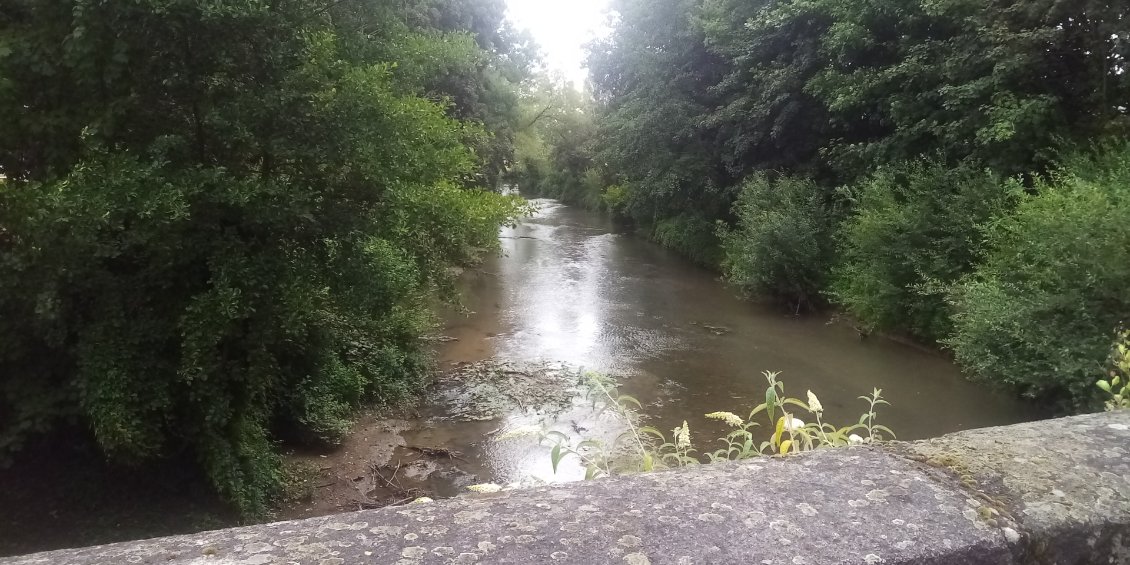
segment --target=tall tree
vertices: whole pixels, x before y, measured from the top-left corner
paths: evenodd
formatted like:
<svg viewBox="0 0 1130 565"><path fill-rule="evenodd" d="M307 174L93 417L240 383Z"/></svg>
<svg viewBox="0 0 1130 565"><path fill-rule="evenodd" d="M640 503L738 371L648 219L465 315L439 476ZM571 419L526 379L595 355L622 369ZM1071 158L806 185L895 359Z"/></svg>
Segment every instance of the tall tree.
<svg viewBox="0 0 1130 565"><path fill-rule="evenodd" d="M663 0L656 2L637 0L620 0L612 4L619 18L612 36L593 45L589 58L595 95L601 106L598 158L621 178L629 193L626 212L661 239L673 229L691 231L700 239L712 240L713 218L725 215L732 199L726 190L734 181L719 159L716 130L705 119L719 102L711 87L721 79L724 61L706 49L702 34L693 23L694 0ZM676 224L661 225L666 219L680 217Z"/></svg>

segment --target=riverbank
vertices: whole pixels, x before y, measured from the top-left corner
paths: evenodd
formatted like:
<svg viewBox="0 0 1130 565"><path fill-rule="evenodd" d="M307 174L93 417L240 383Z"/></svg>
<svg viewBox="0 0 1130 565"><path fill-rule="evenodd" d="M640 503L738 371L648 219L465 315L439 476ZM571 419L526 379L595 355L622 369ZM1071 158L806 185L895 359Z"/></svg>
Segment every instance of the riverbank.
<svg viewBox="0 0 1130 565"><path fill-rule="evenodd" d="M520 426L543 425L571 436L611 440L623 429L613 417L595 415L576 384L581 368L615 375L623 392L641 400L644 422L665 431L687 420L695 445L709 448L727 429L703 414L722 410L743 413L764 400L764 370L779 371L790 395L803 397L808 389L819 395L830 422L855 422L865 406L856 398L880 387L892 406L881 407L878 420L906 440L933 437L954 431L1020 422L1044 416L1037 408L970 382L943 356L876 336L862 341L853 327L826 315L795 316L749 303L717 279L716 275L650 242L620 233L603 216L543 200L538 215L501 234L504 253L463 274L460 284L464 308L446 312L435 354L440 376L415 408L363 413L340 448L292 453L289 457L304 470L291 481L296 500L279 510L278 518L308 517L402 502L418 496L447 497L478 483L522 484L581 479L584 471L567 459L554 474L546 446L533 439L497 442L497 434ZM50 505L29 490L29 499L4 503L28 511L12 513L12 521L37 512L42 526L19 530L20 540L0 540L0 554L192 531L234 524L195 513L173 486L163 491L148 489L143 499L70 492ZM41 518L64 504L71 507L62 520ZM106 484L134 485L125 473L108 479ZM111 492L91 480L87 490ZM211 500L206 490L193 501ZM54 487L47 479L39 492Z"/></svg>
<svg viewBox="0 0 1130 565"><path fill-rule="evenodd" d="M509 428L536 425L575 436L610 438L622 431L614 418L601 418L584 399L576 367L547 363L514 363L492 360L454 363L439 371L419 401L406 407L364 409L340 446L298 449L286 452L287 498L266 520L295 519L404 504L420 497L440 498L456 496L475 483L506 482L513 488L581 478L583 471L566 463L554 474L542 446L535 440L495 441ZM240 525L236 512L221 501L201 478L184 471L191 468L176 460L134 468L108 465L86 442L69 443L60 439L49 443L13 468L0 470L0 508L0 556L210 530ZM503 450L508 465L498 465Z"/></svg>
<svg viewBox="0 0 1130 565"><path fill-rule="evenodd" d="M491 360L459 363L440 373L426 394L427 400L410 409L365 412L343 444L335 448L294 453L289 461L311 470L305 496L281 508L279 518L295 519L406 503L420 497L438 498L457 495L473 484L504 483L515 488L580 477L566 465L555 475L546 460L547 449L534 441L505 441L498 439L510 429L534 425L576 436L579 429L591 434L615 421L596 417L593 408L585 403L576 368L547 363L523 364ZM620 428L613 425L605 435L619 433Z"/></svg>

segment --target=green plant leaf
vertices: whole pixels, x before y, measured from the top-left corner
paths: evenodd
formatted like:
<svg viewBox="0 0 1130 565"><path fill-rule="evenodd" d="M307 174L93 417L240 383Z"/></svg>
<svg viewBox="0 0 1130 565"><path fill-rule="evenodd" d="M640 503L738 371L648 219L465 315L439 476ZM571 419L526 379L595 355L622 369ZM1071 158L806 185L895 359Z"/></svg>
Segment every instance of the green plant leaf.
<svg viewBox="0 0 1130 565"><path fill-rule="evenodd" d="M765 396L765 404L768 415L770 421L774 421L777 401L777 394L774 386L769 386L766 391Z"/></svg>
<svg viewBox="0 0 1130 565"><path fill-rule="evenodd" d="M556 444L553 448L551 452L551 462L554 475L557 473L558 466L563 456L562 453L561 444Z"/></svg>
<svg viewBox="0 0 1130 565"><path fill-rule="evenodd" d="M545 438L548 439L552 438L557 439L559 443L562 442L569 442L569 437L565 434L555 430L552 430L545 432Z"/></svg>
<svg viewBox="0 0 1130 565"><path fill-rule="evenodd" d="M638 409L642 409L642 404L635 398L631 396L626 395L622 395L617 399L622 403L629 403L634 405Z"/></svg>

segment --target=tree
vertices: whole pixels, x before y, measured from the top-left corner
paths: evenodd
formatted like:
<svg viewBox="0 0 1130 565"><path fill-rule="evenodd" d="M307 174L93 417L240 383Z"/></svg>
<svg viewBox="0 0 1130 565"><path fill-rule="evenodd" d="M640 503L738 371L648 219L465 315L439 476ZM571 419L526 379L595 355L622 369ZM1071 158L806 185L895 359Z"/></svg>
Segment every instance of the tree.
<svg viewBox="0 0 1130 565"><path fill-rule="evenodd" d="M522 103L522 127L519 131L519 137L522 141L516 166L510 179L523 191L540 196L556 198L568 203L582 205L592 209L604 208L603 195L606 185L602 168L595 160L594 145L597 133L595 109L590 92L577 90L560 77L541 76L525 94Z"/></svg>
<svg viewBox="0 0 1130 565"><path fill-rule="evenodd" d="M481 165L469 146L490 135L479 123L454 120L445 104L426 98L431 72L425 62L441 56L468 62L486 57L460 35L410 29L383 11L365 13L352 3L234 1L214 3L154 0L106 3L82 0L18 1L5 11L0 47L0 119L3 123L0 210L0 455L10 455L37 433L72 420L116 461L139 461L185 451L193 455L217 489L250 516L263 512L277 483L278 462L272 432L286 426L311 439L334 442L346 428L351 409L366 400L389 400L412 389L426 363L416 339L428 325L427 295L450 284L449 267L496 245L497 228L522 212L517 201L467 185Z"/></svg>
<svg viewBox="0 0 1130 565"><path fill-rule="evenodd" d="M1101 149L1094 155L1082 153L1069 156L1050 178L1039 180L1036 193L1021 201L1015 214L1001 219L989 230L987 258L950 293L956 309L954 336L948 342L960 363L974 375L991 382L1013 387L1027 396L1054 401L1071 408L1086 408L1098 405L1094 383L1105 375L1104 364L1117 331L1126 324L1126 315L1130 310L1130 225L1125 221L1130 214L1130 145L1124 141Z"/></svg>
<svg viewBox="0 0 1130 565"><path fill-rule="evenodd" d="M597 159L608 166L628 193L624 211L653 237L709 263L716 262L718 253L713 220L728 215L733 196L733 179L719 160L716 132L704 119L718 102L711 90L722 74L722 61L706 49L701 32L695 27L692 15L695 4L692 0L665 0L658 2L623 0L612 3L619 21L611 37L592 46L589 59L595 95L600 106Z"/></svg>
<svg viewBox="0 0 1130 565"><path fill-rule="evenodd" d="M865 327L893 333L908 334L931 343L949 337L952 329L952 311L945 296L948 289L972 270L982 257L985 227L997 219L1009 215L1023 191L1014 180L1006 180L991 172L966 164L953 166L933 161L915 161L907 164L885 167L854 187L855 205L852 213L843 224L837 238L841 246L838 264L833 273L830 290L834 300Z"/></svg>

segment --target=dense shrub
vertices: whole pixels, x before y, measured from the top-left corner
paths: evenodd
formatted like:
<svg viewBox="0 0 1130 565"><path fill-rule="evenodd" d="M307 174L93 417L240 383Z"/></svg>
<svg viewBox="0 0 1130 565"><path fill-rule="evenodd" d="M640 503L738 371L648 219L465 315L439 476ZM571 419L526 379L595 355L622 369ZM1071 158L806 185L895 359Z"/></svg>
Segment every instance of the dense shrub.
<svg viewBox="0 0 1130 565"><path fill-rule="evenodd" d="M831 237L834 215L832 207L825 202L824 193L811 181L799 178L783 177L772 180L764 174L756 174L744 182L734 207L737 224L732 228L724 226L719 231L724 251L723 268L728 278L757 296L789 303L796 308L811 307L818 303L830 263L832 250Z"/></svg>
<svg viewBox="0 0 1130 565"><path fill-rule="evenodd" d="M671 249L701 265L712 267L717 266L721 259L721 251L719 241L714 224L708 219L698 214L688 213L660 219L650 228L649 235L653 241Z"/></svg>
<svg viewBox="0 0 1130 565"><path fill-rule="evenodd" d="M1078 407L1095 403L1095 382L1101 377L1114 330L1130 317L1130 185L1130 143L1088 157L1080 155L1068 158L1059 171L1035 187L1036 195L1023 199L1015 214L1002 219L990 230L988 259L951 294L956 306L955 335L948 341L960 363L973 374L987 380L1016 387L1028 396L1067 399Z"/></svg>
<svg viewBox="0 0 1130 565"><path fill-rule="evenodd" d="M611 213L615 218L624 219L624 210L630 198L627 188L622 185L614 184L605 187L602 196L602 201L603 207Z"/></svg>
<svg viewBox="0 0 1130 565"><path fill-rule="evenodd" d="M971 270L981 252L984 224L1012 210L1021 189L1013 182L1004 182L997 176L968 165L950 166L937 162L919 161L882 169L855 189L856 205L852 214L843 225L837 238L841 244L839 264L834 270L830 292L836 302L867 328L910 334L928 340L941 339L949 334L951 311L945 299L945 289Z"/></svg>
<svg viewBox="0 0 1130 565"><path fill-rule="evenodd" d="M426 295L449 284L449 267L497 244L497 228L521 212L518 201L464 186L479 168L467 144L487 135L481 127L454 119L410 79L410 64L399 67L366 56L395 46L353 31L352 13L329 12L321 2L292 2L276 9L255 2L199 3L140 0L112 3L24 2L3 14L11 42L0 48L0 119L14 130L3 135L0 190L0 458L17 451L32 435L68 421L90 431L98 445L114 461L136 461L187 453L195 458L217 489L249 516L263 512L279 481L273 430L286 426L322 441L334 441L345 431L350 411L364 400L388 400L414 386L424 365L416 340L429 321ZM453 47L474 63L473 42L430 36L454 66ZM376 26L396 22L376 12L360 16Z"/></svg>

